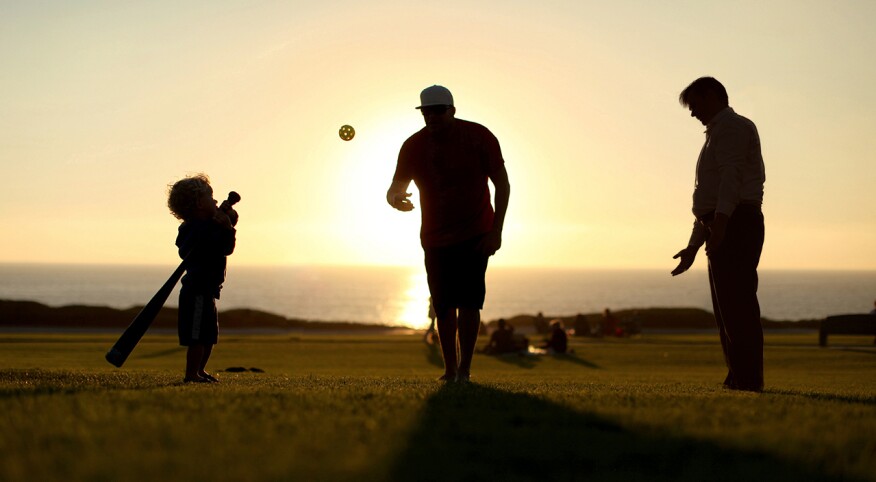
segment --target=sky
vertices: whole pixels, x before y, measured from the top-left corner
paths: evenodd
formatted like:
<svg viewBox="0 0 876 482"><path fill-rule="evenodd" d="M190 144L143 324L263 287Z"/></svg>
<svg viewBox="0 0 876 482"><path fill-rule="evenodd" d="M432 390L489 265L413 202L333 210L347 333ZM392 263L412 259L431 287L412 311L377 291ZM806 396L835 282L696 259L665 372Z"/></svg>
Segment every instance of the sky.
<svg viewBox="0 0 876 482"><path fill-rule="evenodd" d="M757 123L766 167L764 211L767 231L762 269L876 269L876 122L875 1L528 1L500 0L426 2L394 1L0 1L0 224L0 262L135 264L176 264L176 221L165 208L168 184L193 173L208 173L220 202L230 189L240 193L237 249L230 262L242 265L422 265L418 210L402 214L384 202L401 143L424 125L417 109L419 91L432 84L446 85L454 94L458 117L485 125L499 138L512 188L501 251L490 262L494 266L673 269L672 256L687 243L693 218L690 209L696 159L704 139L703 128L678 102L678 93L694 79L709 74L726 85L733 109ZM337 135L344 123L356 128L356 138L346 143Z"/></svg>

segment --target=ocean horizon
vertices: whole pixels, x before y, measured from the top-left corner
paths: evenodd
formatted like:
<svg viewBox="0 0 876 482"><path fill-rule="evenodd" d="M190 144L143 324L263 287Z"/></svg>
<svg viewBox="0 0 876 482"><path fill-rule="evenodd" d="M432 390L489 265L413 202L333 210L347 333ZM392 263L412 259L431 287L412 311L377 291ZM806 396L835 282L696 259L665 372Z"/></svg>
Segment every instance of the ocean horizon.
<svg viewBox="0 0 876 482"><path fill-rule="evenodd" d="M399 325L420 328L428 325L428 290L424 269L420 267L330 266L235 266L229 266L220 302L220 311L235 308L250 308L299 319ZM487 295L482 315L484 320L541 312L548 316L563 316L601 311L607 307L613 310L656 308L693 307L712 311L706 270L694 270L674 278L668 270L639 270L491 267L487 275ZM0 263L0 299L36 301L50 306L89 305L122 308L145 304L172 273L173 266ZM870 312L876 297L876 271L761 270L759 293L762 315L775 320L792 321L821 318L833 314ZM177 306L178 285L167 301L168 306Z"/></svg>

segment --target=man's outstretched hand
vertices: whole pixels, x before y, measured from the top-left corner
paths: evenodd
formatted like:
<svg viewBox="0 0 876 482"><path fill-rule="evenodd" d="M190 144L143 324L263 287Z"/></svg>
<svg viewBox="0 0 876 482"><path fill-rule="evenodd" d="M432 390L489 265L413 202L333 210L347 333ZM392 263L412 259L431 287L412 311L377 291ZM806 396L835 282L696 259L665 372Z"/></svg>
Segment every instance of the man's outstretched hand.
<svg viewBox="0 0 876 482"><path fill-rule="evenodd" d="M672 259L680 259L678 266L671 272L672 276L676 276L683 273L689 269L694 262L699 247L693 246L688 246L688 247L678 252Z"/></svg>
<svg viewBox="0 0 876 482"><path fill-rule="evenodd" d="M400 192L398 193L392 193L387 195L387 200L390 205L394 208L400 211L407 212L413 210L414 206L412 202L408 199L412 193Z"/></svg>

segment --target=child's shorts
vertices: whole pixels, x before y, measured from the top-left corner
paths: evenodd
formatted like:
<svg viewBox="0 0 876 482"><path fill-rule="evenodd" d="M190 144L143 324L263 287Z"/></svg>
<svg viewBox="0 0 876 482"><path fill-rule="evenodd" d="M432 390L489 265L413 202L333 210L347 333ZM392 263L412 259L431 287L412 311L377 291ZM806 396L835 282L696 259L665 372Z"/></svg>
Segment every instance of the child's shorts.
<svg viewBox="0 0 876 482"><path fill-rule="evenodd" d="M179 311L178 326L179 342L181 346L200 345L215 345L218 341L218 312L215 299L211 295L191 294L181 291L179 301Z"/></svg>

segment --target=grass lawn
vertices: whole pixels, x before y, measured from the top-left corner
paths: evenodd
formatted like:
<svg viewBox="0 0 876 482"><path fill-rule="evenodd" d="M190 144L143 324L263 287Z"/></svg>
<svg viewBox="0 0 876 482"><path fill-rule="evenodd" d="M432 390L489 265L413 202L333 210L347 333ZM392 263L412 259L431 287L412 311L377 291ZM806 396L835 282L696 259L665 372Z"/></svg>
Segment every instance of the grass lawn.
<svg viewBox="0 0 876 482"><path fill-rule="evenodd" d="M476 357L471 385L444 385L434 380L441 374L441 355L417 336L222 335L209 367L222 381L215 385L182 385L183 352L173 336L148 335L121 370L102 360L115 335L0 335L0 481L313 480L646 480L735 481L876 480L876 350L870 337L830 337L831 348L817 348L817 333L802 335L766 335L766 392L760 395L721 390L725 370L716 335L651 335L625 340L573 340L574 355L559 357ZM228 367L257 367L265 372L223 372Z"/></svg>

